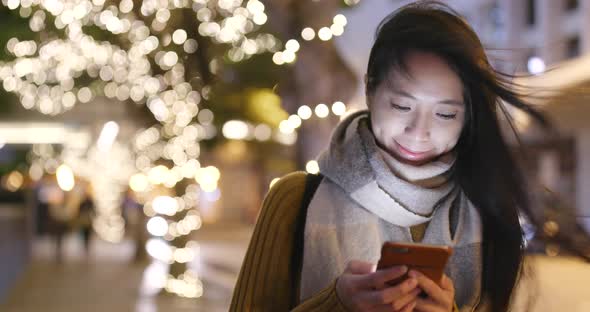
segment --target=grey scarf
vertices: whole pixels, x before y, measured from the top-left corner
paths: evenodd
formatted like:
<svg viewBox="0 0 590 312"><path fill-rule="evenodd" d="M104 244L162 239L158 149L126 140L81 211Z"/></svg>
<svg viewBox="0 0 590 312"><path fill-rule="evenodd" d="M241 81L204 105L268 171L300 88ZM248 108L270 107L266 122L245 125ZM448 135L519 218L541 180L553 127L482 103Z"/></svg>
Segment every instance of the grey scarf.
<svg viewBox="0 0 590 312"><path fill-rule="evenodd" d="M478 212L451 180L431 188L425 188L406 181L408 177L429 178L447 173L453 162L432 163L424 168L406 168L381 153L369 128L368 112L362 111L349 116L339 124L334 133L328 150L319 157L320 172L326 177L317 189L308 209L305 232L304 255L301 288L301 299L306 299L321 290L342 273L347 261L355 259L375 263L379 260L381 244L386 241L412 242L409 227L429 221L422 243L454 246L454 253L447 266L447 274L454 280L456 291L456 300L461 310L468 310L476 303L479 294L481 275L481 222Z"/></svg>

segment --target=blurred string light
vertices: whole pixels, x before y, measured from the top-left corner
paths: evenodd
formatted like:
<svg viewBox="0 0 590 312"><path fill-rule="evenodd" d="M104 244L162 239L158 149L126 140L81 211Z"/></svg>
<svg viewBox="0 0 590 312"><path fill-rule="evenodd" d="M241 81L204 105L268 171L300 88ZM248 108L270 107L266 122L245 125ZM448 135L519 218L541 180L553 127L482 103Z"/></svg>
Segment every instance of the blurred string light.
<svg viewBox="0 0 590 312"><path fill-rule="evenodd" d="M296 114L292 114L285 119L279 122L279 127L275 130L269 125L265 124L254 125L244 121L236 120L232 120L225 123L222 128L222 134L226 139L237 140L249 140L266 141L273 139L280 144L291 145L295 143L297 139L297 130L302 126L304 122L310 119L315 115L318 118L322 119L326 118L332 114L341 118L350 113L346 105L340 101L336 101L331 106L321 103L312 108L306 105L299 107Z"/></svg>
<svg viewBox="0 0 590 312"><path fill-rule="evenodd" d="M20 94L22 105L29 109L35 108L46 114L56 114L72 108L76 102L90 102L94 96L101 94L124 101L130 99L139 103L145 102L156 119L164 124L165 136L172 137L179 134L199 112L198 105L203 95L182 80L184 68L176 51L166 51L165 47L172 41L175 45L184 45L185 53L193 53L197 47L196 41L189 38L185 29L175 29L171 35L162 33L174 9L192 7L199 22L198 32L220 43L230 43L234 46L228 53L231 61L239 61L248 55L277 50L278 42L272 35L263 34L254 39L247 38L247 34L255 29L255 25L263 25L267 20L264 4L257 0L247 1L243 7L242 1L198 1L193 3L176 1L172 2L142 1L140 9L142 16L155 16L150 26L128 14L134 6L133 1L122 1L118 8L113 6L105 7L104 1L42 1L4 1L11 9L35 7L39 9L30 18L30 26L33 31L41 31L46 28L46 21L48 13L56 17L55 28L65 28L68 39L53 40L39 46L33 41L22 41L12 38L6 48L18 58L14 62L1 65L0 77L6 90ZM113 33L126 35L132 47L127 51L106 42L97 42L90 36L84 34L82 26L95 25ZM295 61L295 54L300 48L300 43L294 39L286 41L285 51L277 51L273 58L277 62L289 63ZM332 20L332 25L318 30L319 38L325 40L327 34L339 36L347 22L346 17L339 13ZM99 78L99 85L74 89L74 79L83 73ZM178 151L178 144L168 144L167 155L175 156L175 163L182 163L186 159ZM290 134L289 127L283 126L281 133L275 136L277 141L289 143L294 141ZM159 68L169 71L163 76L151 76L150 60L152 56ZM255 131L262 140L268 138L268 132L262 126ZM302 37L309 39L314 30L306 27L302 33ZM216 132L207 126L205 138L212 138ZM198 148L194 146L188 150L198 155ZM297 124L296 118L291 118L290 125ZM322 109L319 115L324 117L326 109ZM165 90L173 86L173 90Z"/></svg>
<svg viewBox="0 0 590 312"><path fill-rule="evenodd" d="M15 192L19 190L23 186L24 182L24 177L20 172L16 171L11 171L8 175L3 177L3 179L2 183L5 189L11 192Z"/></svg>
<svg viewBox="0 0 590 312"><path fill-rule="evenodd" d="M191 298L197 298L203 296L203 287L202 283L198 278L197 274L191 270L187 270L186 272L182 274L177 278L173 277L169 277L166 284L165 289L169 292L174 293L182 297Z"/></svg>
<svg viewBox="0 0 590 312"><path fill-rule="evenodd" d="M141 173L137 173L133 175L132 175L130 179L129 185L132 190L139 193L144 192L148 189L149 183L148 179L146 175Z"/></svg>
<svg viewBox="0 0 590 312"><path fill-rule="evenodd" d="M280 123L279 130L284 134L293 133L302 126L304 122L311 119L314 115L320 119L324 119L328 117L332 114L341 118L345 117L350 111L344 103L340 101L336 101L330 107L326 104L321 103L317 105L312 109L310 106L304 105L299 107L296 114L291 115Z"/></svg>
<svg viewBox="0 0 590 312"><path fill-rule="evenodd" d="M167 25L174 10L192 9L199 22L198 31L200 35L212 38L215 42L230 44L229 56L232 61L240 61L252 55L269 51L275 51L279 41L271 34L260 34L252 38L247 36L267 21L264 4L257 0L242 1L230 0L206 1L143 1L139 3L128 0L121 1L118 7L113 5L107 6L104 1L79 0L75 1L4 0L3 4L14 10L18 8L35 11L27 14L31 31L46 32L49 26L65 30L65 38L51 40L38 44L34 41L20 41L16 38L9 39L6 49L16 58L11 62L0 64L0 77L6 90L20 96L22 105L28 109L36 109L45 114L54 115L69 110L78 103L87 103L100 94L123 101L130 100L139 103L146 103L158 121L170 125L167 132L177 132L188 124L198 113L198 106L203 90L192 90L191 85L184 80L185 69L179 52L190 54L196 52L199 44L183 29L176 29L166 33ZM125 49L105 41L99 42L84 32L84 26L96 26L122 37L129 48ZM92 85L77 88L75 82L84 74L95 79ZM150 64L155 64L165 71L163 75L154 75ZM129 14L137 4L142 16ZM152 24L145 24L142 17L153 17ZM171 43L182 47L181 51L171 48Z"/></svg>
<svg viewBox="0 0 590 312"><path fill-rule="evenodd" d="M55 174L59 164L57 151L53 147L51 144L36 144L32 146L31 153L30 151L29 155L31 159L31 164L29 168L29 175L32 180L37 181L41 179L44 173Z"/></svg>
<svg viewBox="0 0 590 312"><path fill-rule="evenodd" d="M320 170L318 162L314 160L307 162L306 167L306 171L311 174L315 174L319 173Z"/></svg>
<svg viewBox="0 0 590 312"><path fill-rule="evenodd" d="M190 269L181 274L177 278L166 274L164 268L155 272L146 272L148 280L144 282L144 288L152 288L152 294L163 288L170 292L175 293L182 297L195 298L202 296L203 292L203 286L196 273ZM152 238L147 241L146 248L148 254L159 261L162 265L168 265L175 262L184 263L188 263L195 260L200 255L200 247L197 243L192 241L187 243L184 247L179 248L172 246L165 240L158 238Z"/></svg>
<svg viewBox="0 0 590 312"><path fill-rule="evenodd" d="M156 213L171 216L175 215L179 209L179 205L176 199L169 196L157 196L151 203L153 209ZM162 236L164 235L159 235Z"/></svg>
<svg viewBox="0 0 590 312"><path fill-rule="evenodd" d="M74 188L75 184L74 174L71 168L65 164L58 167L56 172L57 180L59 187L64 191L70 191Z"/></svg>
<svg viewBox="0 0 590 312"><path fill-rule="evenodd" d="M34 181L40 179L45 172L49 174L57 173L58 181L62 180L66 181L70 180L72 185L78 178L90 182L92 196L95 206L95 215L92 221L94 231L103 239L110 242L119 242L123 239L125 226L121 211L121 204L129 176L131 176L134 168L133 155L128 145L117 142L118 125L113 121L105 123L94 145L88 130L71 133L58 149L48 144L34 145L30 155L31 163L29 174ZM62 187L65 191L70 187Z"/></svg>
<svg viewBox="0 0 590 312"><path fill-rule="evenodd" d="M149 218L146 230L160 240L150 240L146 246L147 251L154 259L170 264L177 263L184 264L193 261L195 254L192 248L178 248L170 245L178 239L183 240L201 227L202 221L196 206L202 193L213 192L218 192L218 185L221 175L218 169L212 166L202 167L197 158L200 156L200 141L210 138L216 134L212 124L214 116L210 110L201 110L197 116L199 123L192 123L177 129L171 128L165 124L161 126L154 126L139 132L136 136L133 143L134 149L137 154L135 168L138 172L129 179L129 186L140 193L147 193L160 185L169 188L175 187L180 182L186 179L193 180L186 188L184 194L176 197L172 196L158 196L146 202L144 206L144 212ZM189 297L198 297L202 295L202 285L196 274L188 270L179 276L167 276L164 289L180 296ZM172 161L172 166L156 165L158 159L168 159ZM190 240L187 244L197 244Z"/></svg>
<svg viewBox="0 0 590 312"><path fill-rule="evenodd" d="M190 239L183 247L176 247L171 244L176 240L189 235L194 231L200 229L202 222L200 215L196 208L200 192L205 192L211 188L217 189L217 183L220 177L219 171L214 167L192 169L193 178L201 184L192 184L188 185L184 194L180 197L164 196L158 196L147 202L144 206L144 213L150 217L147 223L147 230L153 237L146 243L146 249L149 255L160 262L170 265L175 263L186 264L193 262L199 252L199 245ZM203 286L197 274L188 268L184 273L177 276L168 275L160 287L167 291L183 297L193 298L200 297L203 292ZM161 166L155 171L150 171L165 175L174 170ZM157 182L162 180L157 179L150 182ZM142 182L147 178L141 177Z"/></svg>
<svg viewBox="0 0 590 312"><path fill-rule="evenodd" d="M248 138L250 133L252 132L249 124L243 121L236 120L232 120L227 122L223 125L222 132L224 137L228 139L241 140Z"/></svg>
<svg viewBox="0 0 590 312"><path fill-rule="evenodd" d="M527 68L530 74L537 75L543 73L546 69L546 65L543 59L539 57L535 56L530 58L529 58L527 62Z"/></svg>
<svg viewBox="0 0 590 312"><path fill-rule="evenodd" d="M199 169L195 175L195 179L199 184L202 189L206 192L214 192L218 187L218 182L220 178L220 171L216 167L210 166L208 167Z"/></svg>
<svg viewBox="0 0 590 312"><path fill-rule="evenodd" d="M29 169L29 176L34 181L40 180L44 174L56 174L58 185L64 191L71 191L76 185L76 179L79 177L91 183L92 193L96 209L96 214L92 222L94 230L101 238L111 242L119 242L124 236L124 221L121 215L120 206L126 185L126 181L134 169L131 152L128 147L113 140L108 152L102 151L98 148L98 144L92 146L84 133L77 136L78 140L66 140L60 150L49 144L38 144L33 146L29 157L31 161Z"/></svg>
<svg viewBox="0 0 590 312"><path fill-rule="evenodd" d="M147 224L147 229L149 233L155 236L164 236L168 231L168 223L163 217L157 216L150 218Z"/></svg>
<svg viewBox="0 0 590 312"><path fill-rule="evenodd" d="M344 32L344 28L347 24L347 18L342 14L338 14L332 18L332 25L315 29L308 27L303 28L300 33L300 38L304 41L311 41L315 39L323 41L328 41L336 37L341 36ZM291 39L286 42L283 50L274 52L272 60L277 65L291 64L296 61L296 55L300 48L300 42L296 39ZM347 5L355 5L359 1L348 1Z"/></svg>
<svg viewBox="0 0 590 312"><path fill-rule="evenodd" d="M91 147L87 155L87 159L79 166L78 171L85 172L85 176L91 183L94 195L94 199L96 208L96 215L93 221L93 226L95 230L103 239L113 242L118 242L123 239L125 226L121 211L121 204L128 184L128 180L134 171L133 158L131 151L127 146L115 141L111 145L108 152L102 151L96 146Z"/></svg>
<svg viewBox="0 0 590 312"><path fill-rule="evenodd" d="M113 121L108 121L103 127L99 135L97 142L97 147L100 151L105 152L109 151L110 148L114 142L119 131L119 127L117 123Z"/></svg>
<svg viewBox="0 0 590 312"><path fill-rule="evenodd" d="M180 248L176 247L170 245L167 241L160 238L152 238L148 240L146 245L146 249L149 254L156 259L162 262L167 264L171 264L175 262L185 263L193 261L197 257L200 252L200 246L195 242L188 242L185 246Z"/></svg>
<svg viewBox="0 0 590 312"><path fill-rule="evenodd" d="M331 113L336 116L339 116L341 119L353 112L347 108L346 104L340 101L336 101L331 106L331 110L326 104L320 103L313 109L309 106L305 105L299 107L296 114L291 115L286 119L280 122L279 127L279 131L286 135L296 135L296 131L302 126L303 122L311 119L314 115L321 119L328 117ZM308 173L315 174L319 173L319 165L316 160L307 161L305 168ZM271 188L280 178L274 178L270 183L269 188Z"/></svg>
<svg viewBox="0 0 590 312"><path fill-rule="evenodd" d="M287 121L282 121L278 129L274 130L270 125L264 124L253 125L253 124L243 121L237 120L227 121L223 126L222 131L223 136L227 139L234 140L246 140L250 141L255 140L261 142L272 140L280 144L287 145L293 145L297 138L297 134L293 131L283 131L279 130L288 127L285 123Z"/></svg>
<svg viewBox="0 0 590 312"><path fill-rule="evenodd" d="M315 160L310 160L312 161L308 161L305 166L305 171L310 174L317 174L320 172L319 163ZM275 178L273 179L272 179L269 185L269 188L271 188L281 179L279 178Z"/></svg>

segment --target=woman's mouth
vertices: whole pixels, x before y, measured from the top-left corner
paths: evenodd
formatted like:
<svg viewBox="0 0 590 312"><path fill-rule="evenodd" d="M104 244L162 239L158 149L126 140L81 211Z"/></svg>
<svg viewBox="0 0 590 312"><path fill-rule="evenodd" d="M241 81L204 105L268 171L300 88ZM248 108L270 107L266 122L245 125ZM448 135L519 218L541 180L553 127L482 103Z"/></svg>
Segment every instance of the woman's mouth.
<svg viewBox="0 0 590 312"><path fill-rule="evenodd" d="M429 151L415 151L411 150L396 142L395 142L401 155L410 160L415 160L413 161L421 160L428 157Z"/></svg>

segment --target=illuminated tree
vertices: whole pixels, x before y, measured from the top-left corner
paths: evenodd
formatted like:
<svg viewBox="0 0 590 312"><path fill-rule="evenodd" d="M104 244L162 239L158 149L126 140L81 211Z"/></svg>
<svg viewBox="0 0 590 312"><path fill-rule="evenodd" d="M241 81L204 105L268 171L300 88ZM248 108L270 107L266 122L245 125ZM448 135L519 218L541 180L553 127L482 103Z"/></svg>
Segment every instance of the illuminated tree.
<svg viewBox="0 0 590 312"><path fill-rule="evenodd" d="M157 258L172 265L166 287L168 291L187 297L199 297L202 290L197 276L185 266L194 258L195 243L190 241L190 233L199 228L201 222L197 207L199 194L217 191L220 172L213 166L201 166L199 158L204 150L212 144L229 138L263 143L272 141L292 146L297 138L295 130L307 116L298 107L315 101L343 99L350 95L345 91L341 98L334 95L350 88L354 79L338 57L332 44L322 42L343 33L346 19L334 12L343 4L339 1L322 1L322 10L314 11L295 1L272 1L267 5L273 12L271 27L265 26L269 18L264 4L257 0L179 0L109 1L103 0L3 0L2 18L17 29L5 42L7 54L0 66L0 77L4 90L14 94L24 108L52 116L63 113L79 105L96 105L98 98L123 103L134 103L146 107L154 118L154 125L138 132L131 143L111 141L102 150L99 144L81 152L65 149L61 158L82 175L103 169L99 185L117 185L118 189L97 205L98 213L93 226L103 238L113 241L122 239L120 211L114 207L120 200L130 176L130 187L146 199L145 212L150 218L147 225L151 233L162 238L148 242L147 248ZM314 87L304 76L309 75L316 79L333 74L339 75L324 81L331 81L339 88ZM54 153L37 154L37 172L43 160L53 159ZM322 65L312 58L314 53L332 61ZM118 129L105 125L104 136L115 135ZM115 162L125 169L107 171ZM342 102L334 112L344 113L346 108ZM327 115L323 107L315 112L320 117ZM302 63L294 65L301 49ZM306 41L311 41L308 50L301 45ZM268 32L270 27L283 41ZM291 73L280 80L281 74Z"/></svg>

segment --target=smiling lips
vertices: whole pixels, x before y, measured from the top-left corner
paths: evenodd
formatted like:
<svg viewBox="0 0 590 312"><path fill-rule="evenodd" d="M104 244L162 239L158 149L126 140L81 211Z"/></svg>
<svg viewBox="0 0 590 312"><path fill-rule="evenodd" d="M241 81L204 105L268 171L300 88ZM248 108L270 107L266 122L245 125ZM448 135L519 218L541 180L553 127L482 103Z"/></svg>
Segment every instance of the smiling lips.
<svg viewBox="0 0 590 312"><path fill-rule="evenodd" d="M400 144L396 142L395 142L398 148L402 155L408 159L413 160L420 160L426 157L427 156L429 151L419 152L412 151L404 147Z"/></svg>

